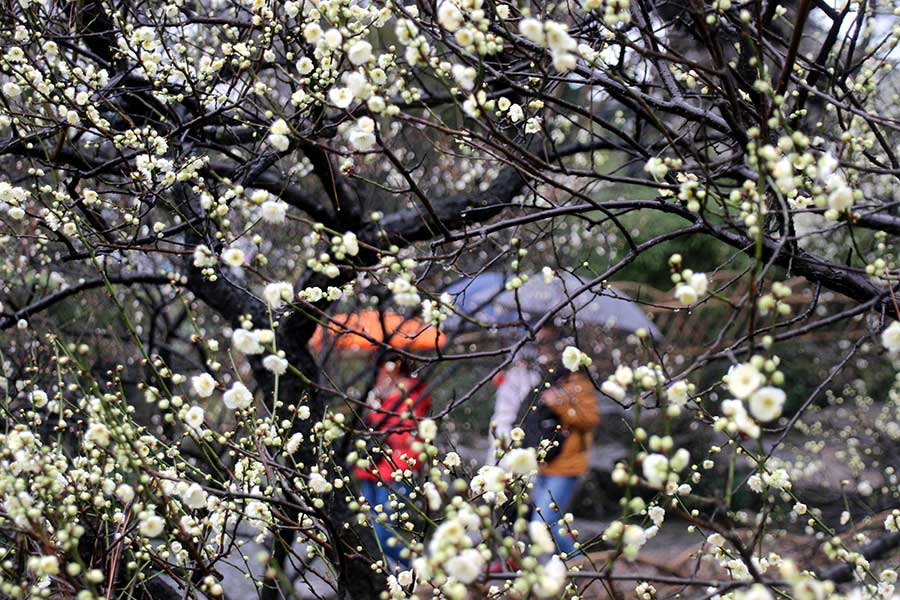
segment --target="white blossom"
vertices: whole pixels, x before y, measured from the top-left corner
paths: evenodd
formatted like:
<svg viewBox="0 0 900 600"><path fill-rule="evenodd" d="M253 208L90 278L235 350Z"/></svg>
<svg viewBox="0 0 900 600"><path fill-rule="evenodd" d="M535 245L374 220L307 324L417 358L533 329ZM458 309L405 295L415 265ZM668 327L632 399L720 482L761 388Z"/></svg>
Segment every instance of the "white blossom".
<svg viewBox="0 0 900 600"><path fill-rule="evenodd" d="M234 247L230 247L221 254L222 261L227 265L233 267L239 267L243 265L245 260L245 254L241 249Z"/></svg>
<svg viewBox="0 0 900 600"><path fill-rule="evenodd" d="M328 493L332 487L330 483L318 472L312 472L309 477L308 482L309 486L313 493L320 495Z"/></svg>
<svg viewBox="0 0 900 600"><path fill-rule="evenodd" d="M151 513L141 519L139 528L141 534L147 537L152 538L158 537L163 533L165 526L165 521L160 516Z"/></svg>
<svg viewBox="0 0 900 600"><path fill-rule="evenodd" d="M537 472L538 466L536 454L534 448L516 448L511 450L501 459L500 466L507 470L511 474L517 476L530 475Z"/></svg>
<svg viewBox="0 0 900 600"><path fill-rule="evenodd" d="M570 371L574 372L578 370L583 366L588 366L592 363L591 358L576 347L570 345L565 348L562 354L562 362L564 367Z"/></svg>
<svg viewBox="0 0 900 600"><path fill-rule="evenodd" d="M669 403L676 406L684 406L687 402L689 398L689 384L684 380L679 380L672 384L666 391L666 398Z"/></svg>
<svg viewBox="0 0 900 600"><path fill-rule="evenodd" d="M358 66L366 63L372 58L372 45L368 42L364 40L359 40L350 46L347 51L347 58L352 64Z"/></svg>
<svg viewBox="0 0 900 600"><path fill-rule="evenodd" d="M673 455L669 462L669 468L674 472L682 472L690 463L690 456L689 451L683 448L679 448Z"/></svg>
<svg viewBox="0 0 900 600"><path fill-rule="evenodd" d="M650 484L657 487L661 487L665 484L668 473L669 464L667 459L663 454L654 453L646 456L643 461L642 470L644 477Z"/></svg>
<svg viewBox="0 0 900 600"><path fill-rule="evenodd" d="M253 395L243 383L238 381L233 384L232 387L223 394L223 401L226 407L233 410L238 409L242 410L248 408L253 403Z"/></svg>
<svg viewBox="0 0 900 600"><path fill-rule="evenodd" d="M533 585L532 590L536 597L541 598L555 598L559 596L563 590L567 582L568 572L566 566L557 556L553 556L543 567L540 576Z"/></svg>
<svg viewBox="0 0 900 600"><path fill-rule="evenodd" d="M443 0L438 4L437 17L438 23L445 29L452 33L457 31L462 25L464 21L464 17L461 11L452 0Z"/></svg>
<svg viewBox="0 0 900 600"><path fill-rule="evenodd" d="M89 426L84 436L85 441L100 447L107 447L111 442L111 435L109 430L105 424L98 422L92 422Z"/></svg>
<svg viewBox="0 0 900 600"><path fill-rule="evenodd" d="M612 379L608 379L601 384L601 391L608 396L618 401L624 400L626 393L625 389Z"/></svg>
<svg viewBox="0 0 900 600"><path fill-rule="evenodd" d="M330 89L329 93L329 99L334 106L341 109L346 109L353 102L354 96L350 89L346 87L338 87Z"/></svg>
<svg viewBox="0 0 900 600"><path fill-rule="evenodd" d="M686 284L679 284L676 288L674 293L679 302L686 305L690 305L694 304L698 301L699 297L697 290L690 285Z"/></svg>
<svg viewBox="0 0 900 600"><path fill-rule="evenodd" d="M481 573L484 564L484 560L480 552L475 549L469 548L452 557L444 564L444 568L448 576L464 584L472 583Z"/></svg>
<svg viewBox="0 0 900 600"><path fill-rule="evenodd" d="M900 321L894 321L881 333L881 340L883 345L889 352L894 353L900 352Z"/></svg>
<svg viewBox="0 0 900 600"><path fill-rule="evenodd" d="M249 355L258 354L262 353L263 349L258 331L252 331L241 328L233 330L232 337L232 348L238 352Z"/></svg>
<svg viewBox="0 0 900 600"><path fill-rule="evenodd" d="M755 419L761 422L766 422L774 420L781 416L786 398L785 392L779 388L772 386L764 386L753 393L748 402L750 413Z"/></svg>
<svg viewBox="0 0 900 600"><path fill-rule="evenodd" d="M348 139L352 146L358 151L364 152L370 150L376 143L376 137L374 133L375 127L374 121L369 117L363 116L356 122L356 126L350 129L348 135Z"/></svg>
<svg viewBox="0 0 900 600"><path fill-rule="evenodd" d="M203 425L205 416L205 412L203 408L198 406L192 406L185 414L184 421L187 426L195 430L199 430Z"/></svg>
<svg viewBox="0 0 900 600"><path fill-rule="evenodd" d="M654 179L661 180L665 177L668 172L668 167L662 159L658 157L651 157L644 166L643 170L651 175Z"/></svg>
<svg viewBox="0 0 900 600"><path fill-rule="evenodd" d="M285 374L288 368L288 361L282 357L272 354L265 357L262 361L264 368L276 375L280 376Z"/></svg>
<svg viewBox="0 0 900 600"><path fill-rule="evenodd" d="M207 494L200 485L196 483L192 483L186 488L182 494L182 500L188 508L194 509L205 508L207 501Z"/></svg>
<svg viewBox="0 0 900 600"><path fill-rule="evenodd" d="M269 143L278 151L284 151L288 149L290 142L289 138L287 137L290 132L290 128L284 119L277 119L270 127L270 132L268 138Z"/></svg>
<svg viewBox="0 0 900 600"><path fill-rule="evenodd" d="M653 506L648 509L648 515L656 527L661 527L664 521L665 515L665 511L662 507L658 506Z"/></svg>
<svg viewBox="0 0 900 600"><path fill-rule="evenodd" d="M418 433L425 441L431 441L435 439L437 432L437 424L434 420L425 418L418 424Z"/></svg>
<svg viewBox="0 0 900 600"><path fill-rule="evenodd" d="M541 22L533 18L523 18L519 24L519 32L532 43L543 46L545 41L544 32L544 28Z"/></svg>
<svg viewBox="0 0 900 600"><path fill-rule="evenodd" d="M275 199L277 200L268 200L262 203L260 207L260 216L264 222L272 224L281 224L285 222L286 217L287 205L284 201Z"/></svg>
<svg viewBox="0 0 900 600"><path fill-rule="evenodd" d="M135 496L135 492L133 487L127 484L123 483L117 486L115 492L116 497L124 504L127 505L131 503Z"/></svg>
<svg viewBox="0 0 900 600"><path fill-rule="evenodd" d="M764 383L764 377L754 365L750 363L744 363L732 366L729 370L727 377L727 382L728 388L731 394L740 399L746 399L757 389Z"/></svg>
<svg viewBox="0 0 900 600"><path fill-rule="evenodd" d="M548 527L542 520L533 520L528 523L529 536L536 554L546 554L556 551L556 545Z"/></svg>
<svg viewBox="0 0 900 600"><path fill-rule="evenodd" d="M284 306L286 300L290 300L293 296L293 286L287 282L273 282L266 285L263 292L263 296L269 306L273 310L277 310Z"/></svg>
<svg viewBox="0 0 900 600"><path fill-rule="evenodd" d="M692 273L689 279L689 284L695 291L698 296L704 296L708 290L708 280L705 273Z"/></svg>
<svg viewBox="0 0 900 600"><path fill-rule="evenodd" d="M216 380L208 373L204 373L191 377L191 383L193 391L201 398L206 398L212 395L216 388Z"/></svg>

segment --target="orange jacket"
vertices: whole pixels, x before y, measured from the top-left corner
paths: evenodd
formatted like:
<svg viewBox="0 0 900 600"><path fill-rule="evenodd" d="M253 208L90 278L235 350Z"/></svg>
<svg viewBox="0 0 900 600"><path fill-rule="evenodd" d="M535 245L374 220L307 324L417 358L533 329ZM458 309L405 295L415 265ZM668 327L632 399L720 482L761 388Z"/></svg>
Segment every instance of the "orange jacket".
<svg viewBox="0 0 900 600"><path fill-rule="evenodd" d="M414 442L421 441L416 432L418 422L426 416L430 409L431 400L430 396L422 397L424 385L417 382L415 387L407 394L395 389L382 401L379 408L371 411L366 419L367 424L375 424L378 432L385 434L383 438L384 444L383 452L389 451L390 455L384 454L367 470L357 467L354 475L360 479L389 482L393 481L391 474L398 469L403 470L409 469L416 470L420 467L412 447Z"/></svg>
<svg viewBox="0 0 900 600"><path fill-rule="evenodd" d="M590 450L593 444L593 430L599 424L600 420L594 388L587 376L579 371L565 376L542 394L542 400L559 417L562 427L568 434L557 457L550 463L542 465L539 474L561 476L578 476L588 472Z"/></svg>

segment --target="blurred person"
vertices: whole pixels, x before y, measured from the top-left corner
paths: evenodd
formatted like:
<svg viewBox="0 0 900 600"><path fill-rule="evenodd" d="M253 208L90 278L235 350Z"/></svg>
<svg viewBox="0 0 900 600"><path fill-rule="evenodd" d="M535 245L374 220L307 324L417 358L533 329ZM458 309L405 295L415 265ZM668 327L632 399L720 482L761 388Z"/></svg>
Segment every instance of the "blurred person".
<svg viewBox="0 0 900 600"><path fill-rule="evenodd" d="M593 429L601 422L593 383L583 370L571 372L564 368L559 360L560 352L559 332L554 330L543 336L540 352L545 363L551 365L544 389L522 419L526 435L525 445L537 447L542 439L559 442L547 450L530 494L533 506L531 521L543 521L548 525L559 551L571 556L575 550L573 539L559 523L571 503L580 477L588 472L591 449L593 445Z"/></svg>
<svg viewBox="0 0 900 600"><path fill-rule="evenodd" d="M385 556L407 567L409 562L400 556L404 546L393 530L396 525L390 526L378 521L376 507L381 505L381 512L388 516L388 525L395 511L391 506L390 496L395 494L397 501L408 502L409 488L405 483L395 481L392 475L397 469L416 471L422 467L412 446L420 440L417 433L418 422L429 413L432 398L426 393L424 382L414 374L413 365L410 360L398 354L390 353L382 359L369 400L369 409L364 420L374 443L369 444L369 468L356 467L353 474L359 482L360 490L371 508L371 518L377 539ZM388 542L392 538L397 540L392 544Z"/></svg>
<svg viewBox="0 0 900 600"><path fill-rule="evenodd" d="M539 355L537 346L527 345L520 350L511 366L497 375L492 382L496 385L494 411L490 421L488 450L486 464L495 465L498 461L498 454L502 454L511 447L510 433L517 424L524 401L534 395L542 380L538 359Z"/></svg>

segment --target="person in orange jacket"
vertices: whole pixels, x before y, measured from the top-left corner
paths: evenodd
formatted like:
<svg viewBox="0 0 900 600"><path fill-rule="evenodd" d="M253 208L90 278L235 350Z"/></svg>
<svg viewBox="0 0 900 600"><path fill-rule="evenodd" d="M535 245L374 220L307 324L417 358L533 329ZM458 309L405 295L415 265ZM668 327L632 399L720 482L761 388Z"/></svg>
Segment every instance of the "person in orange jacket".
<svg viewBox="0 0 900 600"><path fill-rule="evenodd" d="M531 495L533 506L532 521L543 521L548 525L559 550L571 556L575 550L574 542L561 521L574 496L579 478L589 470L590 452L593 445L593 431L600 421L596 395L591 379L581 371L567 372L560 364L550 386L540 394L539 400L557 417L562 435L561 447L556 455L541 465L533 486Z"/></svg>
<svg viewBox="0 0 900 600"><path fill-rule="evenodd" d="M431 399L425 391L425 384L413 372L412 364L405 358L397 356L387 356L379 369L372 395L374 402L365 418L365 423L380 442L380 452L371 454L373 459L367 468L355 467L354 474L360 485L360 490L372 510L372 525L380 546L385 556L404 565L408 563L400 556L404 547L401 543L388 541L395 536L393 529L378 521L374 508L380 505L383 513L387 514L389 521L393 512L390 500L392 494L402 500L409 496L409 488L403 482L394 481L393 472L409 470L414 471L421 469L413 446L418 440L417 427L420 420L426 417L430 409Z"/></svg>

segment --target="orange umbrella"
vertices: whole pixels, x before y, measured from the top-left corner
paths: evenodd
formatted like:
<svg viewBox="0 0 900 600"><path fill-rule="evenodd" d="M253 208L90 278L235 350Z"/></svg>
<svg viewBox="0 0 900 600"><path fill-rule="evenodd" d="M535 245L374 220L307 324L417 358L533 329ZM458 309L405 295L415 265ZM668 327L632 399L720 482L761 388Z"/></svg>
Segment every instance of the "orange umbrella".
<svg viewBox="0 0 900 600"><path fill-rule="evenodd" d="M394 312L381 313L377 310L372 309L349 314L336 314L327 325L319 325L310 341L310 347L317 349L333 344L335 348L353 350L373 350L381 343L386 343L393 347L408 350L427 350L444 345L446 338L438 329L417 318L409 318Z"/></svg>

